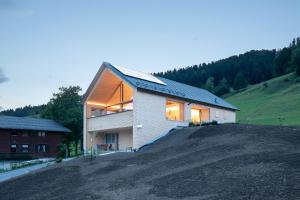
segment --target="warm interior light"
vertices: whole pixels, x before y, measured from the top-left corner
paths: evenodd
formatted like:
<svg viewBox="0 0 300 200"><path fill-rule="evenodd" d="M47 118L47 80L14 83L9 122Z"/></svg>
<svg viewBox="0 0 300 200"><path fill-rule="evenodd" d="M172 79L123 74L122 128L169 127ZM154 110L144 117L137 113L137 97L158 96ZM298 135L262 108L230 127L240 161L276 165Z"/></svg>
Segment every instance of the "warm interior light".
<svg viewBox="0 0 300 200"><path fill-rule="evenodd" d="M191 119L193 123L200 123L201 119L201 111L198 109L191 109Z"/></svg>
<svg viewBox="0 0 300 200"><path fill-rule="evenodd" d="M106 104L101 103L93 102L88 101L87 104L90 105L94 105L106 107L108 105Z"/></svg>
<svg viewBox="0 0 300 200"><path fill-rule="evenodd" d="M180 102L171 101L167 101L166 104L166 115L167 119L174 120L183 120L183 104Z"/></svg>

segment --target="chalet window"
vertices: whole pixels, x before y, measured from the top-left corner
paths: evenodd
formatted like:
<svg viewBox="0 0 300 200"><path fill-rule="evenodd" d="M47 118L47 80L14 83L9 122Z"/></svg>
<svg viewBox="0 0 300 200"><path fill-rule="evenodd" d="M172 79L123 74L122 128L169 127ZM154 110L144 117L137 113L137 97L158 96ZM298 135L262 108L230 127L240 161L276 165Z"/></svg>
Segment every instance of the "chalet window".
<svg viewBox="0 0 300 200"><path fill-rule="evenodd" d="M184 104L182 102L172 101L174 100L170 101L172 100L167 100L166 105L166 118L170 120L183 121L183 116Z"/></svg>
<svg viewBox="0 0 300 200"><path fill-rule="evenodd" d="M11 152L14 153L18 152L17 151L17 145L15 144L11 144L11 148L10 146L11 150Z"/></svg>
<svg viewBox="0 0 300 200"><path fill-rule="evenodd" d="M39 153L43 153L47 152L47 148L48 149L46 144L38 144L36 147L36 151Z"/></svg>
<svg viewBox="0 0 300 200"><path fill-rule="evenodd" d="M219 118L220 116L219 110L218 112L217 110L215 114L216 118Z"/></svg>
<svg viewBox="0 0 300 200"><path fill-rule="evenodd" d="M39 131L38 134L39 137L45 137L46 133L43 131Z"/></svg>
<svg viewBox="0 0 300 200"><path fill-rule="evenodd" d="M28 153L29 151L29 145L27 144L22 144L21 147L21 152L24 153Z"/></svg>

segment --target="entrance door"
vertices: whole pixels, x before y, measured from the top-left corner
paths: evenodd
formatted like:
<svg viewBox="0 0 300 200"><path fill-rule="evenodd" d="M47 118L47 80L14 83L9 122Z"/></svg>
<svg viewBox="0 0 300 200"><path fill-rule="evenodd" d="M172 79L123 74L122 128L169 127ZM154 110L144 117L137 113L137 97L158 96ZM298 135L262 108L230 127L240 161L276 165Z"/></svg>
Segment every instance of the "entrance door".
<svg viewBox="0 0 300 200"><path fill-rule="evenodd" d="M117 133L106 133L105 136L105 143L108 144L108 149L111 150L118 150L119 148L119 134Z"/></svg>

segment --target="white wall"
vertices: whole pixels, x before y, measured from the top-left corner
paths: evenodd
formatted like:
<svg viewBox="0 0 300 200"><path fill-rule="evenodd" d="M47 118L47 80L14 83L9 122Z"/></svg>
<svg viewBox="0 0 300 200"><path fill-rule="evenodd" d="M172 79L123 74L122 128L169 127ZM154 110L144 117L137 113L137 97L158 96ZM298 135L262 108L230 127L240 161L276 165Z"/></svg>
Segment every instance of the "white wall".
<svg viewBox="0 0 300 200"><path fill-rule="evenodd" d="M235 123L236 121L236 112L228 110L217 108L210 108L210 121L214 121L212 120L218 121L218 123Z"/></svg>
<svg viewBox="0 0 300 200"><path fill-rule="evenodd" d="M171 98L169 98L145 92L135 90L134 95L133 127L133 148L138 148L166 134L168 131L177 126L187 126L191 119L191 108L195 106L199 106L203 108L208 108L209 110L210 121L215 120L221 123L226 123L235 122L235 112L218 108L197 104L186 102L184 104L184 120L180 122L181 121L173 121L166 119L165 113L166 105L166 100ZM136 127L138 126L143 126L140 128Z"/></svg>
<svg viewBox="0 0 300 200"><path fill-rule="evenodd" d="M132 127L133 123L133 112L131 111L125 111L127 112L123 112L112 114L106 115L98 117L95 117L87 119L87 130L90 132L95 131L99 131L112 129L117 128Z"/></svg>
<svg viewBox="0 0 300 200"><path fill-rule="evenodd" d="M123 130L118 132L119 134L119 150L123 151L127 149L125 148L132 147L133 147L133 136L132 129L126 129L128 130Z"/></svg>
<svg viewBox="0 0 300 200"><path fill-rule="evenodd" d="M166 105L166 97L164 97L148 93L138 91L134 93L134 112L133 117L134 115L133 126L133 148L138 148L145 144L151 142L155 139L164 135L171 129L177 126L187 126L189 121L181 121L183 122L167 120L165 115ZM189 115L185 110L184 116ZM140 125L143 127L139 128L136 126ZM186 104L184 107L186 108Z"/></svg>

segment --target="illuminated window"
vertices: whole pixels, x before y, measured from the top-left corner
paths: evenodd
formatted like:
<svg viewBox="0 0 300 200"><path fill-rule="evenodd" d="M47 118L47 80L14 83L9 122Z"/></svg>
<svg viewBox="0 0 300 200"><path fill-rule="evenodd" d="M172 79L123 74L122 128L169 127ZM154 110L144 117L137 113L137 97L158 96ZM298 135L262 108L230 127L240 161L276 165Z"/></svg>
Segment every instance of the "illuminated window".
<svg viewBox="0 0 300 200"><path fill-rule="evenodd" d="M169 99L166 103L166 118L170 120L182 121L183 119L183 103L174 101L169 101Z"/></svg>
<svg viewBox="0 0 300 200"><path fill-rule="evenodd" d="M193 123L200 123L201 121L201 110L199 109L191 109L191 119Z"/></svg>

